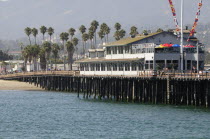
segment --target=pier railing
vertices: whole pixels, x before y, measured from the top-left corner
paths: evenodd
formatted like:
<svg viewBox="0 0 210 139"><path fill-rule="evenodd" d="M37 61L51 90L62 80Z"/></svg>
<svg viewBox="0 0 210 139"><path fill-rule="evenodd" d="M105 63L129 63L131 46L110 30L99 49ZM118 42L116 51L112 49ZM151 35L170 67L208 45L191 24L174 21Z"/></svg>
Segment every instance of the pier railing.
<svg viewBox="0 0 210 139"><path fill-rule="evenodd" d="M144 71L139 71L138 74L139 76L146 77L166 77L171 76L169 77L184 78L210 78L210 71L200 71L186 70L180 71L182 70L142 70Z"/></svg>
<svg viewBox="0 0 210 139"><path fill-rule="evenodd" d="M69 75L73 76L78 75L81 73L78 71L39 71L37 72L25 72L8 74L4 74L0 75L0 78L6 78L10 77L9 78L21 76L36 76L41 75L39 76L44 75Z"/></svg>
<svg viewBox="0 0 210 139"><path fill-rule="evenodd" d="M200 72L189 70L183 70L185 71L177 70L140 70L142 71L138 71L137 75L122 75L120 76L130 77L152 77L165 78L169 77L180 78L210 78L210 71L198 71ZM61 75L76 76L80 76L80 75L80 71L41 71L37 72L27 72L7 74L2 74L0 75L0 79L7 78L17 77L22 76L35 76L56 75ZM107 75L88 75L91 76L109 76ZM108 75L111 76L118 76L120 75ZM86 75L81 75L81 76L85 76Z"/></svg>

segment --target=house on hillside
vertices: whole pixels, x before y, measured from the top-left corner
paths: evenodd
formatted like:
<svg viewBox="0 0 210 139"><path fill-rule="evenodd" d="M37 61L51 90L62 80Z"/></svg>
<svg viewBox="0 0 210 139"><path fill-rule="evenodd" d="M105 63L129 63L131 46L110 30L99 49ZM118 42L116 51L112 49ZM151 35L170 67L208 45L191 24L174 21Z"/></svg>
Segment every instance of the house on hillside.
<svg viewBox="0 0 210 139"><path fill-rule="evenodd" d="M139 75L141 71L150 70L160 70L167 69L180 70L181 66L180 43L180 38L177 37L174 30L165 31L152 33L148 34L140 34L134 37L129 37L118 41L105 44L102 49L90 49L88 58L76 61L80 66L80 73L83 75ZM190 70L195 69L197 64L197 60L199 60L199 68L202 70L204 66L204 48L202 44L198 40L195 36L191 37L187 42L190 31L188 30L184 30L184 55L183 53L184 61L184 70ZM197 47L198 45L199 53L197 55Z"/></svg>

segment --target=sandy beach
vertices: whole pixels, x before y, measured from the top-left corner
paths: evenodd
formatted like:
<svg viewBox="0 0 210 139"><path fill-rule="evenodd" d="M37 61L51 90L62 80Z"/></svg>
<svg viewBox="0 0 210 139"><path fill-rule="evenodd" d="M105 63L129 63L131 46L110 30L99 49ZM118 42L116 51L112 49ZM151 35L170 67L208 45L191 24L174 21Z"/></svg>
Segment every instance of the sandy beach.
<svg viewBox="0 0 210 139"><path fill-rule="evenodd" d="M31 91L37 91L44 90L40 88L35 86L28 83L21 82L15 81L10 81L0 80L0 90L16 90Z"/></svg>

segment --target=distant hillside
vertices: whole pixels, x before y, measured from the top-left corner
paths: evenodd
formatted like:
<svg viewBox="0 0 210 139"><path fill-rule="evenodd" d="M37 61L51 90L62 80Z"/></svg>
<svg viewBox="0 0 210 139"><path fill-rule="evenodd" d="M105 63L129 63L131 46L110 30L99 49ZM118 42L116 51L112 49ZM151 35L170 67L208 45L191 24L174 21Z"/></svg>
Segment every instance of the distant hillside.
<svg viewBox="0 0 210 139"><path fill-rule="evenodd" d="M6 51L10 51L19 50L19 47L17 42L13 40L0 40L0 50Z"/></svg>
<svg viewBox="0 0 210 139"><path fill-rule="evenodd" d="M16 40L0 40L0 50L7 51L20 51L20 43L23 43L24 45L25 46L29 44L28 39L27 37ZM210 49L210 23L206 24L199 24L197 30L197 37L199 38L200 42L204 43L207 46L205 47ZM113 36L115 30L112 26L111 32L109 36L109 41L115 41L115 40ZM130 36L129 35L130 29L129 30L130 26L128 25L126 26L121 27L126 30L126 37ZM79 38L79 40L81 40L81 34L77 32L75 37ZM144 29L150 29L148 28L139 28L138 30L141 34ZM79 50L82 49L82 44L83 43L79 42L79 46L78 44ZM156 31L158 29L156 28L150 28L152 32ZM59 41L59 34L60 33L56 34L57 41ZM100 40L97 35L98 40L96 41L99 43L101 43L101 40ZM39 39L38 43L42 43L40 42L42 38L42 37L37 38ZM167 30L169 28L163 27L161 27L165 30ZM32 38L32 42L34 41L33 38L34 37L30 37ZM46 36L47 38L47 35Z"/></svg>
<svg viewBox="0 0 210 139"><path fill-rule="evenodd" d="M62 32L70 28L70 27L77 28L82 24L87 25L93 20L99 21L100 23L105 22L109 25L112 25L117 22L120 22L123 26L126 25L130 26L135 25L139 28L143 27L148 29L152 26L162 26L167 25L173 28L174 24L172 15L168 0L100 0L0 0L0 38L7 39L17 39L25 36L24 31L23 31L25 27L35 27L37 28L43 25L47 26L51 26L55 28L57 32ZM198 7L199 0L185 0L185 18L183 22L192 24ZM203 6L201 10L201 15L199 19L199 23L203 22L204 23L210 22L210 0L203 0ZM180 19L180 0L174 0L174 4L177 12L177 18Z"/></svg>
<svg viewBox="0 0 210 139"><path fill-rule="evenodd" d="M197 34L198 39L199 37L200 42L204 43L206 46L206 48L210 48L210 23L206 24L203 24L199 25L197 31L198 29Z"/></svg>

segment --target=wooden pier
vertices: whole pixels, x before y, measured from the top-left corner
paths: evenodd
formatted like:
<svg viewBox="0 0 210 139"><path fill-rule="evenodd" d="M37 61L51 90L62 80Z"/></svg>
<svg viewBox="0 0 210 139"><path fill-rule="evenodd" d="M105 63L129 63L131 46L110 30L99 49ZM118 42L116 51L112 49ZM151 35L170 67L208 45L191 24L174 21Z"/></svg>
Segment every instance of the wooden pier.
<svg viewBox="0 0 210 139"><path fill-rule="evenodd" d="M210 96L210 78L206 77L191 76L183 77L164 76L162 77L135 77L113 76L84 76L76 75L79 73L73 72L63 73L59 72L55 73L51 72L46 74L37 73L21 75L11 76L1 76L1 78L8 80L16 80L29 83L34 85L45 89L49 91L58 91L73 92L78 94L78 97L88 99L106 99L119 101L144 103L155 104L185 105L192 106L210 107L210 102L209 104Z"/></svg>

